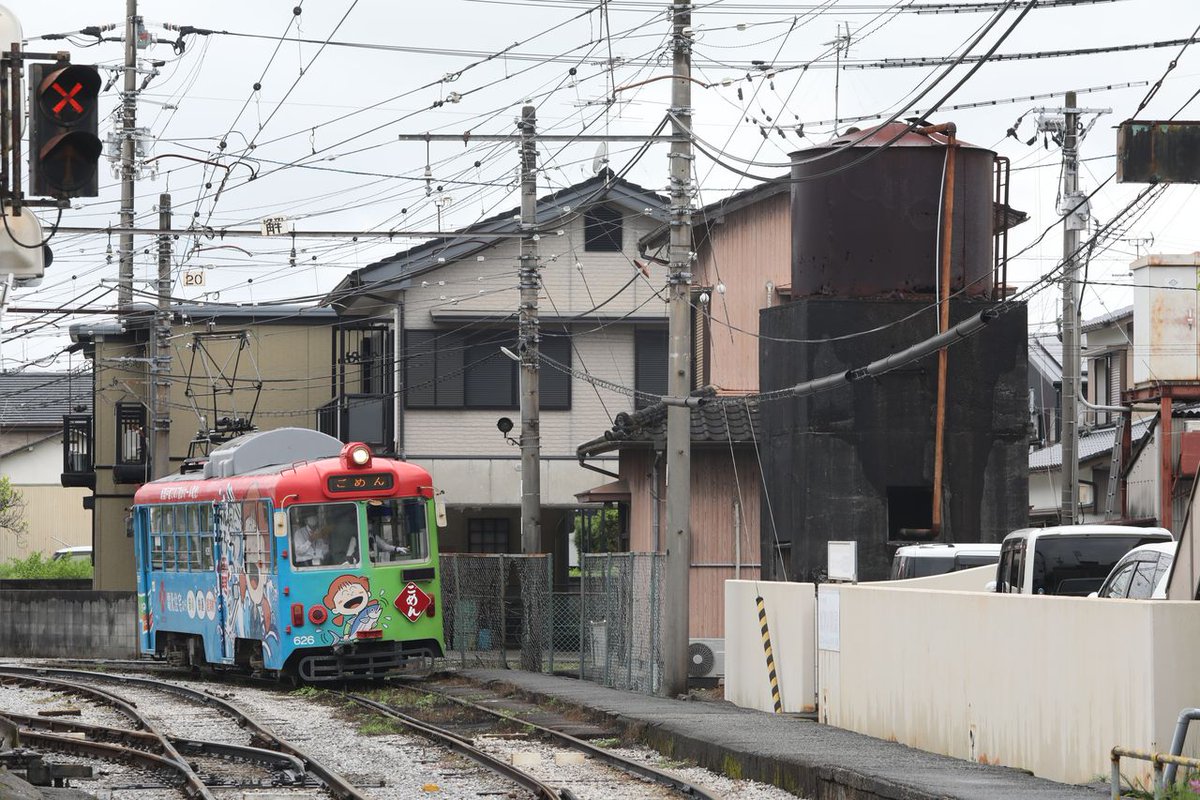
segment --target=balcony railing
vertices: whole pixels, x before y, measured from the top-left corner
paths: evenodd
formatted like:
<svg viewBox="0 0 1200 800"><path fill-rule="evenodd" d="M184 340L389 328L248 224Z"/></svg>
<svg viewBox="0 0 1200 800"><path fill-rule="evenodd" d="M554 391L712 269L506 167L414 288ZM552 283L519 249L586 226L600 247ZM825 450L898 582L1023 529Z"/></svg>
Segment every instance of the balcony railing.
<svg viewBox="0 0 1200 800"><path fill-rule="evenodd" d="M392 409L392 398L390 394L348 394L331 401L317 410L317 429L344 442L363 442L371 446L377 453L386 454L392 453L394 444Z"/></svg>
<svg viewBox="0 0 1200 800"><path fill-rule="evenodd" d="M63 440L63 469L59 480L63 487L72 487L95 488L95 476L93 452L92 419L90 415L64 415Z"/></svg>

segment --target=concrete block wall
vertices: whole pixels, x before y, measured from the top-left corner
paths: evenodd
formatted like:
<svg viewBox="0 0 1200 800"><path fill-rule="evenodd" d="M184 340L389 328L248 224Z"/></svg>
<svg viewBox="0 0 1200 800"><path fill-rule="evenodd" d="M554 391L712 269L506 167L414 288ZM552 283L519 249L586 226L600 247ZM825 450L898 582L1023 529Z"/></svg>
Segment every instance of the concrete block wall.
<svg viewBox="0 0 1200 800"><path fill-rule="evenodd" d="M42 589L24 590L0 589L0 657L78 657L82 655L97 658L131 658L137 656L137 631L136 596L133 592Z"/></svg>

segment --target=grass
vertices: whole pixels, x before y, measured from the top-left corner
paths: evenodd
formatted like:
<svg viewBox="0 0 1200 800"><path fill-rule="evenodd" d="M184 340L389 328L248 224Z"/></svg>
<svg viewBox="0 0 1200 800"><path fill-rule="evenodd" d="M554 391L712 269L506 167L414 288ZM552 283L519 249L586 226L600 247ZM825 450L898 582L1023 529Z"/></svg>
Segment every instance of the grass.
<svg viewBox="0 0 1200 800"><path fill-rule="evenodd" d="M88 560L70 558L55 560L46 557L39 553L34 553L23 559L14 558L0 565L0 579L90 579L93 575L93 566Z"/></svg>

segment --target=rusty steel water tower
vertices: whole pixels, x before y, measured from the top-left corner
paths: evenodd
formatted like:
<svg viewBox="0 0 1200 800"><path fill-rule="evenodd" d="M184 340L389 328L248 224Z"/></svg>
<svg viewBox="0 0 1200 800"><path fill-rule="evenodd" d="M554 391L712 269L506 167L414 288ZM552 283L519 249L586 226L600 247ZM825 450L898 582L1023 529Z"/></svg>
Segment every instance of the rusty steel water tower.
<svg viewBox="0 0 1200 800"><path fill-rule="evenodd" d="M828 539L857 540L861 578L885 578L896 545L924 541L993 542L1026 523L1028 512L1028 429L1026 312L1020 305L989 323L980 333L948 349L945 361L934 355L896 371L808 396L764 404L766 504L771 503L780 541L763 541L763 570L773 578L806 579L823 570ZM1005 230L1023 217L1007 204L1007 161L988 150L955 140L953 125L919 129L902 122L841 135L838 139L792 155L792 302L760 312L760 390L767 392L859 367L926 339L997 303L1005 290Z"/></svg>

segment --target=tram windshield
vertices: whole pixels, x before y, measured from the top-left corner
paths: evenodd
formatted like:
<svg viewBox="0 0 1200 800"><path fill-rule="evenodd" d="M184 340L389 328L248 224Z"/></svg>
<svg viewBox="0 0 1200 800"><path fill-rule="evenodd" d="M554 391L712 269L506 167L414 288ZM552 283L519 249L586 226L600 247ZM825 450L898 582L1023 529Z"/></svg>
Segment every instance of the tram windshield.
<svg viewBox="0 0 1200 800"><path fill-rule="evenodd" d="M429 557L425 501L419 498L404 498L405 499L370 500L367 504L367 518L369 553L371 563L384 564L401 561L425 560Z"/></svg>
<svg viewBox="0 0 1200 800"><path fill-rule="evenodd" d="M293 565L300 568L342 566L357 566L360 560L358 547L359 529L357 504L352 503L297 504L288 509L289 529L291 533L291 558Z"/></svg>

